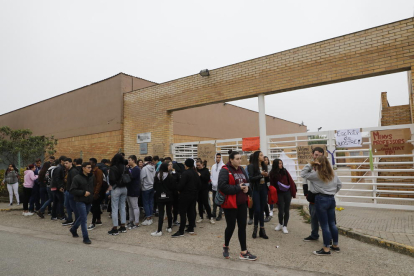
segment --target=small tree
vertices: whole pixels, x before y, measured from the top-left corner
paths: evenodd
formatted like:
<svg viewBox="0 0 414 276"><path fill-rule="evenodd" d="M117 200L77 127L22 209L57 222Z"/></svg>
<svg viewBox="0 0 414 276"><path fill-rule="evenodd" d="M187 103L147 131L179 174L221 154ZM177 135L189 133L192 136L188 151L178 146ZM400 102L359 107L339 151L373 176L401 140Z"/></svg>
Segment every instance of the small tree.
<svg viewBox="0 0 414 276"><path fill-rule="evenodd" d="M325 140L313 140L316 139L327 139L327 137L326 136L316 135L312 135L314 136L309 136L310 141L309 139L308 144L308 145L317 144L327 144L327 141Z"/></svg>
<svg viewBox="0 0 414 276"><path fill-rule="evenodd" d="M32 163L37 158L43 157L46 153L52 155L56 152L55 147L57 144L57 140L53 136L49 137L43 136L33 136L32 131L28 129L14 130L6 126L0 127L0 155L1 157L0 162L6 165L11 164L17 164L19 153L21 160L23 166Z"/></svg>

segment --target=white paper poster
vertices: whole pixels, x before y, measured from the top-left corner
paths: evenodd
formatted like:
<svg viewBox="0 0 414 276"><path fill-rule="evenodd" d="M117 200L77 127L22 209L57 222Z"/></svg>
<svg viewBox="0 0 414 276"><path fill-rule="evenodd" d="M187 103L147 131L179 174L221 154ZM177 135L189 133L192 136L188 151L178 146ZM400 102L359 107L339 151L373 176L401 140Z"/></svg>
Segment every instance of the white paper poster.
<svg viewBox="0 0 414 276"><path fill-rule="evenodd" d="M362 138L361 134L360 129L344 129L342 130L337 130L336 133L336 146L342 148L362 147Z"/></svg>

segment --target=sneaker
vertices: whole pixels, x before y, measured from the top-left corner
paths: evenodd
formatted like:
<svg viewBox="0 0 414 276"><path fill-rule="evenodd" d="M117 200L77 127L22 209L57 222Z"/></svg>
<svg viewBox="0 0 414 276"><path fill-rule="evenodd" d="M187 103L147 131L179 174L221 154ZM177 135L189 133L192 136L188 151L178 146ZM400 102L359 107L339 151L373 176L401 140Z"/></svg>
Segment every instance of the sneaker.
<svg viewBox="0 0 414 276"><path fill-rule="evenodd" d="M264 222L269 222L271 219L270 215L269 217L268 215L266 218L265 216Z"/></svg>
<svg viewBox="0 0 414 276"><path fill-rule="evenodd" d="M157 237L162 236L162 232L160 231L156 231L154 232L153 233L152 231L151 236Z"/></svg>
<svg viewBox="0 0 414 276"><path fill-rule="evenodd" d="M184 231L190 234L194 234L194 229L188 229L188 228Z"/></svg>
<svg viewBox="0 0 414 276"><path fill-rule="evenodd" d="M20 202L18 202L17 205L18 207L20 204Z"/></svg>
<svg viewBox="0 0 414 276"><path fill-rule="evenodd" d="M215 224L215 221L213 217L210 219L210 223L212 224Z"/></svg>
<svg viewBox="0 0 414 276"><path fill-rule="evenodd" d="M257 257L253 255L248 251L244 254L240 253L239 258L239 259L244 260L254 261L257 260Z"/></svg>
<svg viewBox="0 0 414 276"><path fill-rule="evenodd" d="M102 224L102 222L100 221L98 222L96 222L95 225L97 226L101 226Z"/></svg>
<svg viewBox="0 0 414 276"><path fill-rule="evenodd" d="M88 228L87 229L88 231L93 230L94 230L96 226L94 225L96 224L90 224Z"/></svg>
<svg viewBox="0 0 414 276"><path fill-rule="evenodd" d="M216 219L216 221L220 221L222 219L222 215L220 214Z"/></svg>
<svg viewBox="0 0 414 276"><path fill-rule="evenodd" d="M126 227L124 226L120 226L118 230L118 232L122 233L126 233L127 231Z"/></svg>
<svg viewBox="0 0 414 276"><path fill-rule="evenodd" d="M249 219L248 224L248 225L252 225L253 224L253 220L251 219Z"/></svg>
<svg viewBox="0 0 414 276"><path fill-rule="evenodd" d="M28 212L24 214L26 215L24 216L31 216L35 214L32 212Z"/></svg>
<svg viewBox="0 0 414 276"><path fill-rule="evenodd" d="M75 238L79 237L79 236L76 231L72 229L72 226L69 230L71 233L73 238Z"/></svg>
<svg viewBox="0 0 414 276"><path fill-rule="evenodd" d="M269 216L272 217L273 217L273 211L269 211Z"/></svg>
<svg viewBox="0 0 414 276"><path fill-rule="evenodd" d="M303 241L308 242L312 241L316 241L319 240L314 238L310 236L308 237L303 239Z"/></svg>
<svg viewBox="0 0 414 276"><path fill-rule="evenodd" d="M67 219L64 217L60 217L62 218L57 218L62 221Z"/></svg>
<svg viewBox="0 0 414 276"><path fill-rule="evenodd" d="M40 218L44 219L44 214L43 213L39 211L37 214Z"/></svg>
<svg viewBox="0 0 414 276"><path fill-rule="evenodd" d="M26 213L24 212L22 212L22 214L24 217Z"/></svg>
<svg viewBox="0 0 414 276"><path fill-rule="evenodd" d="M230 258L229 253L229 247L227 246L223 246L223 257L227 259L228 259Z"/></svg>
<svg viewBox="0 0 414 276"><path fill-rule="evenodd" d="M174 238L183 237L184 237L184 233L182 233L179 231L178 231L170 237Z"/></svg>
<svg viewBox="0 0 414 276"><path fill-rule="evenodd" d="M171 233L172 232L172 228L168 228L166 229L168 233Z"/></svg>
<svg viewBox="0 0 414 276"><path fill-rule="evenodd" d="M173 221L173 226L179 226L180 224L180 222L176 221L174 223Z"/></svg>
<svg viewBox="0 0 414 276"><path fill-rule="evenodd" d="M137 225L133 224L128 227L130 229L128 230L137 229L140 225L139 224Z"/></svg>
<svg viewBox="0 0 414 276"><path fill-rule="evenodd" d="M197 223L201 223L203 220L204 219L200 217L199 221L198 219L197 222Z"/></svg>
<svg viewBox="0 0 414 276"><path fill-rule="evenodd" d="M48 212L48 216L51 216L53 214L50 212Z"/></svg>
<svg viewBox="0 0 414 276"><path fill-rule="evenodd" d="M321 256L330 256L331 254L331 252L330 251L326 252L323 250L323 247L321 250L317 251L313 251L313 254Z"/></svg>
<svg viewBox="0 0 414 276"><path fill-rule="evenodd" d="M285 225L282 229L282 231L284 234L288 234L288 231L286 226Z"/></svg>
<svg viewBox="0 0 414 276"><path fill-rule="evenodd" d="M11 203L7 206L12 206L14 204L12 203Z"/></svg>
<svg viewBox="0 0 414 276"><path fill-rule="evenodd" d="M91 244L91 240L89 239L84 239L83 242L85 244L89 244L87 245Z"/></svg>
<svg viewBox="0 0 414 276"><path fill-rule="evenodd" d="M66 226L74 224L73 223L73 221L69 221L67 220L61 224L63 225L61 226Z"/></svg>
<svg viewBox="0 0 414 276"><path fill-rule="evenodd" d="M108 230L108 234L111 235L115 236L119 234L118 229L114 228L116 229L112 228L109 232Z"/></svg>
<svg viewBox="0 0 414 276"><path fill-rule="evenodd" d="M275 231L279 231L284 227L280 224L279 224L275 227Z"/></svg>
<svg viewBox="0 0 414 276"><path fill-rule="evenodd" d="M150 219L148 223L148 225L152 225L153 223L153 219Z"/></svg>
<svg viewBox="0 0 414 276"><path fill-rule="evenodd" d="M330 248L332 252L333 251L337 253L340 253L340 248L339 247L335 247L331 246Z"/></svg>
<svg viewBox="0 0 414 276"><path fill-rule="evenodd" d="M52 216L51 220L55 221L59 219L57 217L53 217Z"/></svg>

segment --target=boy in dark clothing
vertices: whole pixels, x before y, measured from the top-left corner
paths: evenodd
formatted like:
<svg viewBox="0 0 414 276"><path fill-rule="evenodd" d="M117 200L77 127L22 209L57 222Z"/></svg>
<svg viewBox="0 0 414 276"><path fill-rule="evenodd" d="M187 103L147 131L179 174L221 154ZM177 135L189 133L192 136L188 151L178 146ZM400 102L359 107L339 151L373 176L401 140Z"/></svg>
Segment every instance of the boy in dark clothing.
<svg viewBox="0 0 414 276"><path fill-rule="evenodd" d="M209 219L211 224L215 224L215 221L211 213L211 208L209 204L209 191L210 173L208 169L206 167L206 161L202 162L203 161L199 160L196 162L197 168L197 172L200 178L201 186L200 190L199 190L197 202L198 202L198 209L200 218L197 222L197 223L201 223L203 221L204 207L206 211L208 219Z"/></svg>
<svg viewBox="0 0 414 276"><path fill-rule="evenodd" d="M194 233L195 219L195 207L198 191L201 185L200 178L198 174L194 169L194 159L187 159L185 162L186 171L182 173L179 183L177 188L180 193L180 200L179 204L180 218L181 219L179 231L172 235L173 238L180 237L184 237L184 230L186 223L186 218L188 214L189 226L186 232L192 234Z"/></svg>
<svg viewBox="0 0 414 276"><path fill-rule="evenodd" d="M81 226L82 233L83 237L83 242L86 244L91 244L88 234L87 227L87 216L89 212L93 201L94 187L94 177L91 173L92 167L90 162L86 162L82 164L82 173L75 176L72 183L70 193L74 195L74 199L76 203L77 211L78 209L79 214L74 224L70 229L73 237L79 237L77 233L77 229Z"/></svg>
<svg viewBox="0 0 414 276"><path fill-rule="evenodd" d="M52 177L51 190L53 194L54 199L53 201L52 212L52 216L51 220L57 220L57 212L59 213L59 217L62 221L63 220L65 219L64 208L63 203L64 205L64 199L65 177L65 172L64 161L66 158L66 156L61 156L59 159L59 163L55 169L54 169Z"/></svg>
<svg viewBox="0 0 414 276"><path fill-rule="evenodd" d="M103 182L104 173L97 167L97 159L93 158L90 158L89 161L91 163L92 171L91 171L94 176L94 188L93 201L91 209L93 216L91 225L88 228L88 230L92 230L94 229L96 225L102 225L101 218L101 214L102 214L100 205L101 201L101 189Z"/></svg>
<svg viewBox="0 0 414 276"><path fill-rule="evenodd" d="M75 221L78 215L76 208L76 203L75 203L73 195L69 193L73 179L78 173L78 170L73 166L72 159L70 158L66 158L64 162L64 165L67 171L67 180L64 194L65 198L65 205L67 212L67 220L61 224L63 225L61 226L73 225L72 212L75 213Z"/></svg>

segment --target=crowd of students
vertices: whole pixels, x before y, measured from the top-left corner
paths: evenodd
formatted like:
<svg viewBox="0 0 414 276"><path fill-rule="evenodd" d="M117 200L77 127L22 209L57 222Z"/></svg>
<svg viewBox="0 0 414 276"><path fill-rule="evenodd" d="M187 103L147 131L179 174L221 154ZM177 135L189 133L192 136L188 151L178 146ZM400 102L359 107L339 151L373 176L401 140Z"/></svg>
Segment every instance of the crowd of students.
<svg viewBox="0 0 414 276"><path fill-rule="evenodd" d="M52 220L61 220L63 226L70 226L69 230L73 237L79 237L77 231L80 227L84 244L92 244L87 233L102 224L101 215L106 208L112 219L112 227L107 233L114 236L142 226L153 225L153 217L158 217L158 228L150 234L155 237L162 236L164 220L167 219L166 232L171 233L173 226L179 226L177 231L170 236L174 238L183 237L185 233L194 234L196 223L201 223L205 217L212 225L221 220L224 212L226 224L223 249L223 257L230 258L229 244L237 222L238 228L238 237L241 249L239 258L243 260L254 260L258 258L247 250L246 237L246 224L254 224L252 238L268 239L265 229L265 223L273 217L273 204L277 202L279 223L274 230L288 234L289 209L292 198L296 197L297 187L288 170L284 168L282 159L275 159L271 165L268 158L259 150L250 155L249 164L245 169L241 164L241 153L229 150L229 163L223 164L220 152L216 154L216 163L209 169L206 162L200 159L188 159L182 164L174 161L169 157L161 159L157 156L148 156L139 161L134 154L126 159L124 154L116 154L111 160L103 159L99 164L94 157L85 162L81 158L73 159L63 156L56 160L52 155L42 166L40 159L29 165L24 173L23 204L23 216L31 216L36 212L39 218L44 219L47 210ZM301 177L308 181L303 187L310 205L311 222L312 232L304 241L318 241L319 224L322 230L324 247L320 250L312 252L317 255L330 255L331 250L339 253L338 240L338 231L335 224L335 202L334 195L341 189L341 182L333 171L321 148L314 148L313 159L301 172ZM18 205L20 202L17 188L19 175L17 168L11 164L6 171L3 185L8 184L11 206L14 192ZM92 213L91 224L87 225L88 212ZM140 223L140 211L145 213L144 218ZM209 192L212 191L213 202L210 202ZM196 208L198 204L198 220Z"/></svg>

